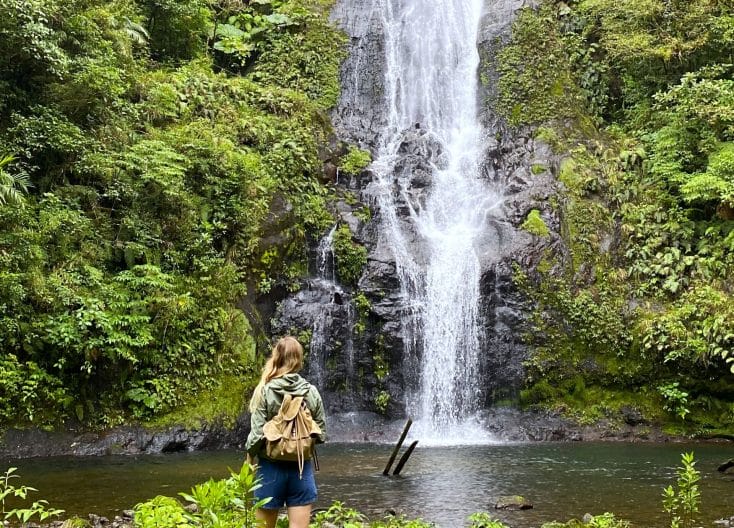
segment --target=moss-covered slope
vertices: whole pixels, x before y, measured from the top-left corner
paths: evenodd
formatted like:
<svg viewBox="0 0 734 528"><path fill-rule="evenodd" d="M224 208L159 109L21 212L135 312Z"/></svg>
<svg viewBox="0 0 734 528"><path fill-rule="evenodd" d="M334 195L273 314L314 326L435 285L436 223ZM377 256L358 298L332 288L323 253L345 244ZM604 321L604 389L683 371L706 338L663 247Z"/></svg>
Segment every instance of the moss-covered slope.
<svg viewBox="0 0 734 528"><path fill-rule="evenodd" d="M732 243L734 239L731 148L734 137L734 88L730 51L734 40L734 13L729 3L710 0L683 2L582 0L575 2L544 1L537 9L523 9L515 23L512 38L500 55L500 88L493 104L513 126L535 126L536 138L549 143L563 160L557 175L566 188L561 205L564 222L563 234L571 255L571 264L559 268L559 256L551 254L536 270L518 270L516 279L534 302L535 314L527 335L534 348L522 403L556 408L587 422L608 418L619 420L632 409L644 419L665 423L670 431L707 435L732 434L734 419L734 311ZM528 228L539 228L528 219Z"/></svg>
<svg viewBox="0 0 734 528"><path fill-rule="evenodd" d="M264 0L256 2L210 2L206 0L11 0L0 7L0 383L0 424L55 424L69 418L102 425L162 416L179 407L211 417L238 412L241 401L199 406L200 399L228 391L241 392L250 382L259 362L255 356L256 331L237 305L239 300L292 286L306 270L306 241L332 222L327 206L331 192L321 175L331 128L325 111L336 102L343 37L327 22L330 2L317 0Z"/></svg>

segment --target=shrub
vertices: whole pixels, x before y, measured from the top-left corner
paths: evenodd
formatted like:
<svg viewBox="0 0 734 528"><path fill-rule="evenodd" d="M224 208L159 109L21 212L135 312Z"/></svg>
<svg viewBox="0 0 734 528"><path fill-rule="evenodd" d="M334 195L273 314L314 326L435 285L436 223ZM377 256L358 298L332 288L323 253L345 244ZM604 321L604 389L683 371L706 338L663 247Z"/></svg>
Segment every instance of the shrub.
<svg viewBox="0 0 734 528"><path fill-rule="evenodd" d="M347 285L354 286L356 285L367 262L367 249L353 240L352 232L347 224L342 224L334 234L333 241L334 255L336 263L336 272L341 282Z"/></svg>
<svg viewBox="0 0 734 528"><path fill-rule="evenodd" d="M671 485L663 489L663 510L670 515L670 528L689 528L695 525L695 514L699 511L700 499L700 493L698 485L700 474L695 468L694 454L691 452L682 454L681 459L681 465L677 469L677 490Z"/></svg>

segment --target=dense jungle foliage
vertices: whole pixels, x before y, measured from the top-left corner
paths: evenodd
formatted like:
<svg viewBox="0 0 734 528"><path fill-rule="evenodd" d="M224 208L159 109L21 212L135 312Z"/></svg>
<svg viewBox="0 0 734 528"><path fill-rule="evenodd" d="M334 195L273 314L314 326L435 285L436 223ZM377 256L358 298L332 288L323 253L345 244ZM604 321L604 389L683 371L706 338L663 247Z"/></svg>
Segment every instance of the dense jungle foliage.
<svg viewBox="0 0 734 528"><path fill-rule="evenodd" d="M673 422L672 431L683 429L704 435L731 434L734 417L734 197L734 5L724 0L583 0L563 2L547 0L537 9L523 9L513 28L511 42L500 54L500 89L496 104L514 126L537 125L536 138L550 144L561 159L560 177L564 190L562 203L548 204L562 217L563 235L570 248L570 255L547 255L534 275L518 270L517 279L539 305L529 338L538 348L529 363L528 387L521 395L525 403L556 407L589 422L626 415L629 424L655 418Z"/></svg>
<svg viewBox="0 0 734 528"><path fill-rule="evenodd" d="M71 417L91 424L110 425L132 418L147 419L188 405L190 413L208 416L213 400L230 406L233 416L243 407L244 387L252 379L256 333L236 303L247 294L291 287L306 269L306 241L334 222L327 206L333 191L320 180L330 128L326 110L336 103L343 38L328 22L329 0L8 0L0 3L0 420L1 424L26 423L53 425Z"/></svg>
<svg viewBox="0 0 734 528"><path fill-rule="evenodd" d="M323 164L329 157L351 175L370 161L368 153L355 149L329 152L331 133L327 111L336 101L344 37L328 23L329 0L6 0L0 8L0 424L54 425L70 418L101 426L137 419L187 419L193 416L236 415L254 373L257 328L252 328L240 301L269 291L294 289L307 269L306 245L335 222L328 206L336 191L324 180ZM517 279L538 306L527 338L534 346L522 403L556 407L588 423L602 419L671 422L673 431L734 435L734 291L734 12L725 0L544 0L537 9L522 9L499 59L500 82L496 106L515 127L529 126L559 154L563 199L546 205L562 217L570 255L548 254L535 273L518 269ZM367 257L344 224L334 233L340 280L354 284ZM522 227L537 237L548 237L547 210L533 209Z"/></svg>

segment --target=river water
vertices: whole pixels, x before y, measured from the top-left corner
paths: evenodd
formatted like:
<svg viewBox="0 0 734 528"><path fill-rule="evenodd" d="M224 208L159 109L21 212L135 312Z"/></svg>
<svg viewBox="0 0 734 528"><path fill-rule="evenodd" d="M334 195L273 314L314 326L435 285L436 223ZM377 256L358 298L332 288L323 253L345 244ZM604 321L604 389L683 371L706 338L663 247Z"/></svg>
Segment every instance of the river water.
<svg viewBox="0 0 734 528"><path fill-rule="evenodd" d="M400 477L382 477L381 472L392 448L386 445L356 444L324 445L320 451L321 472L317 474L320 496L316 507L326 507L336 499L373 517L379 517L388 509L432 521L444 528L464 527L466 517L476 511L489 511L515 528L535 527L547 521L580 518L585 513L600 514L609 510L641 527L668 526L668 519L661 509L661 489L675 481L675 470L683 451L694 451L701 475L702 511L699 516L700 526L710 526L715 519L734 515L734 476L717 473L716 466L734 456L734 446L704 444L534 443L416 449ZM239 468L243 454L233 451L221 451L128 457L55 458L2 461L6 466L17 466L23 483L40 489L35 498L46 498L53 507L63 508L70 514L98 513L110 516L139 502L160 494L173 496L199 482L227 476L227 467ZM520 494L533 503L534 508L526 511L498 512L492 509L498 496Z"/></svg>

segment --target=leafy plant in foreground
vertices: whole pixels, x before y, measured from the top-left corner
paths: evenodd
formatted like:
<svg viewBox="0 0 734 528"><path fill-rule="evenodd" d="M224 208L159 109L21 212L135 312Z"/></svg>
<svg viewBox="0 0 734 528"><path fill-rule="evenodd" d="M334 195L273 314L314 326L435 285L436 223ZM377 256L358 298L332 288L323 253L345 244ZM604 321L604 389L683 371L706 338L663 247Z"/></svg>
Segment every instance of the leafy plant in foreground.
<svg viewBox="0 0 734 528"><path fill-rule="evenodd" d="M695 521L694 515L699 511L700 499L700 493L698 485L700 474L695 468L694 452L681 454L681 461L682 465L677 468L677 491L671 484L663 490L663 510L671 516L670 528L691 528Z"/></svg>
<svg viewBox="0 0 734 528"><path fill-rule="evenodd" d="M189 523L186 511L182 507L180 503L174 498L165 496L158 496L148 501L138 504L135 508L135 518L134 522L136 528L191 528L193 525Z"/></svg>
<svg viewBox="0 0 734 528"><path fill-rule="evenodd" d="M174 498L163 496L156 497L135 507L135 527L140 528L187 528L191 527L210 528L253 528L258 525L255 516L255 510L264 505L265 501L256 501L253 492L260 486L253 466L245 462L238 473L230 470L230 477L222 480L213 479L193 487L190 493L180 493L183 498L196 506L195 512L190 513Z"/></svg>
<svg viewBox="0 0 734 528"><path fill-rule="evenodd" d="M392 516L386 519L373 522L369 525L372 528L435 528L435 524L419 519L407 519L403 516Z"/></svg>
<svg viewBox="0 0 734 528"><path fill-rule="evenodd" d="M315 516L314 522L311 526L319 527L330 524L336 525L345 528L363 528L365 519L364 515L353 509L346 507L341 501L335 501L326 511L318 512Z"/></svg>
<svg viewBox="0 0 734 528"><path fill-rule="evenodd" d="M420 519L407 519L403 516L396 516L392 515L380 520L370 521L361 513L356 510L346 507L341 501L334 501L328 510L317 512L310 526L312 528L324 528L337 526L340 528L433 528L435 525Z"/></svg>
<svg viewBox="0 0 734 528"><path fill-rule="evenodd" d="M244 462L238 474L230 470L230 478L218 481L211 480L206 483L194 487L191 494L181 494L183 498L197 505L198 512L195 516L201 526L209 526L209 521L212 521L212 526L219 526L219 519L232 519L235 525L244 522L244 526L256 525L254 512L265 504L268 500L255 500L254 491L260 487L256 474L254 466Z"/></svg>
<svg viewBox="0 0 734 528"><path fill-rule="evenodd" d="M40 500L33 502L31 506L27 508L19 508L7 509L6 500L9 497L14 497L22 499L26 499L29 492L36 491L36 489L25 485L16 486L11 483L11 479L20 478L15 472L17 468L11 466L0 479L0 509L4 519L7 520L14 517L23 523L27 523L32 517L37 516L41 522L51 517L56 517L63 513L64 510L49 508L46 500Z"/></svg>
<svg viewBox="0 0 734 528"><path fill-rule="evenodd" d="M575 519L565 523L556 522L544 523L541 528L618 528L629 528L630 524L628 521L617 519L614 514L608 512L600 515L593 516L586 522L581 520Z"/></svg>
<svg viewBox="0 0 734 528"><path fill-rule="evenodd" d="M489 513L485 512L477 512L472 514L467 518L470 522L469 528L507 528L507 525L499 521L492 518Z"/></svg>

